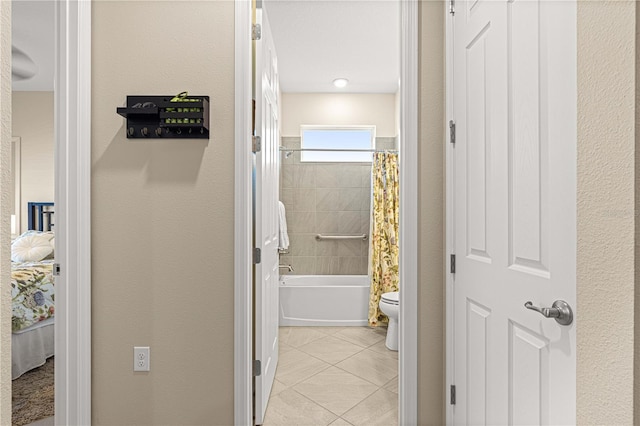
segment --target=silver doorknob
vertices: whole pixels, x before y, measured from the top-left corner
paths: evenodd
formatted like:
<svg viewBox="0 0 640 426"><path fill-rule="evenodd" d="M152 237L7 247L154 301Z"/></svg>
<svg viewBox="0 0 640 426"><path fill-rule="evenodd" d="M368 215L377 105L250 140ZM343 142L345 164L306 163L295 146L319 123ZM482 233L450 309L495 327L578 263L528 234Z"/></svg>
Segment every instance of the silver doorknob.
<svg viewBox="0 0 640 426"><path fill-rule="evenodd" d="M523 305L528 309L533 310L538 312L547 318L554 318L559 324L564 325L570 325L573 320L573 314L570 305L566 302L562 300L558 300L553 303L552 308L542 308L534 306L530 300Z"/></svg>

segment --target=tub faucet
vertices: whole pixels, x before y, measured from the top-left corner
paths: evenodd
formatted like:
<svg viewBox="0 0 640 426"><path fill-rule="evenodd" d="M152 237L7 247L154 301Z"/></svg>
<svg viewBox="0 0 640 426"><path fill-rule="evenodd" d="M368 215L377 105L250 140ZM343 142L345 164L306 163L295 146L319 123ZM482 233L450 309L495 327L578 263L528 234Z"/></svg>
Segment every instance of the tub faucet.
<svg viewBox="0 0 640 426"><path fill-rule="evenodd" d="M293 272L294 271L292 266L290 265L279 265L279 269L280 268L288 269L289 272Z"/></svg>

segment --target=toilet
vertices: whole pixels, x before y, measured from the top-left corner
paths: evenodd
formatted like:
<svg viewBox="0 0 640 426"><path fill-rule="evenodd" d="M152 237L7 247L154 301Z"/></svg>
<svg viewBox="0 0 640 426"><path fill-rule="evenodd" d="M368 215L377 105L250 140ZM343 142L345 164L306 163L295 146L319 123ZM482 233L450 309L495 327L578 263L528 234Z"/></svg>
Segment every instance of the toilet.
<svg viewBox="0 0 640 426"><path fill-rule="evenodd" d="M387 348L393 351L398 351L398 319L399 313L398 309L399 301L399 292L390 292L382 294L379 304L380 309L389 319L385 345Z"/></svg>

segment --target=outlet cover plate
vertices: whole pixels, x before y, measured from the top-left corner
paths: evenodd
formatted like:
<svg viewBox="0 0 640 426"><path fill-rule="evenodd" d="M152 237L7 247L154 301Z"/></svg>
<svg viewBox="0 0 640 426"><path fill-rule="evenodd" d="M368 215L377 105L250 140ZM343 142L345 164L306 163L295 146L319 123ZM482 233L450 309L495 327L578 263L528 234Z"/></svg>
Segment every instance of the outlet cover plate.
<svg viewBox="0 0 640 426"><path fill-rule="evenodd" d="M133 368L134 371L150 371L150 347L134 347L134 351Z"/></svg>

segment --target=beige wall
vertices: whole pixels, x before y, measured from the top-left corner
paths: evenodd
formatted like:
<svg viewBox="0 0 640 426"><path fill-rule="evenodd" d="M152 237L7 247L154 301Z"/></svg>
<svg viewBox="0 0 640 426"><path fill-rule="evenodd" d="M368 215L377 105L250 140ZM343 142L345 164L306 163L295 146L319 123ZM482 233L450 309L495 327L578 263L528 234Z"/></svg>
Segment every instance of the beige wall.
<svg viewBox="0 0 640 426"><path fill-rule="evenodd" d="M634 381L634 240L635 72L636 5L634 1L579 1L577 12L578 107L577 222L578 239L577 246L577 423L582 425L633 424Z"/></svg>
<svg viewBox="0 0 640 426"><path fill-rule="evenodd" d="M445 278L444 233L444 153L445 137L444 130L445 112L444 19L444 2L434 1L420 1L420 59L419 82L420 87L419 108L420 113L419 142L419 248L418 257L419 261L418 306L419 311L418 328L419 347L418 360L418 418L421 425L445 425L445 320L444 313L445 301L444 284Z"/></svg>
<svg viewBox="0 0 640 426"><path fill-rule="evenodd" d="M232 423L233 317L232 307L233 139L233 4L229 2L94 2L93 143L93 424ZM579 46L578 267L578 423L583 424L632 424L633 390L633 273L634 187L628 183L633 175L633 71L635 7L631 2L600 3L581 2L578 11ZM420 258L429 261L420 268L420 306L430 306L419 313L419 416L421 424L443 424L444 412L443 228L442 202L443 89L443 2L422 2L421 7L421 93ZM211 141L152 142L125 140L122 120L114 111L128 93L175 93L184 90L213 97ZM133 345L151 345L152 372L133 375L130 367ZM6 28L6 2L0 2L1 29ZM7 380L2 380L2 402L6 404ZM178 33L175 22L189 22ZM0 157L4 163L9 155L4 147ZM3 130L3 148L9 135ZM433 195L441 202L427 203ZM0 116L6 122L6 108Z"/></svg>
<svg viewBox="0 0 640 426"><path fill-rule="evenodd" d="M376 137L397 137L396 122L396 110L395 94L330 94L308 93L283 93L281 97L281 109L282 117L281 136L300 136L300 125L376 125Z"/></svg>
<svg viewBox="0 0 640 426"><path fill-rule="evenodd" d="M27 202L54 202L54 101L53 92L13 92L12 107L12 136L21 137L21 229L18 233L25 231L27 227Z"/></svg>
<svg viewBox="0 0 640 426"><path fill-rule="evenodd" d="M93 1L92 122L92 411L94 425L160 424L201 425L233 424L233 302L234 46L234 4L230 1ZM124 119L115 113L128 94L174 94L186 90L195 95L211 96L211 136L209 140L145 140L125 138ZM133 346L151 346L150 373L132 373Z"/></svg>
<svg viewBox="0 0 640 426"><path fill-rule="evenodd" d="M0 349L0 402L0 425L11 425L11 353L9 349L11 345L11 297L10 284L10 225L10 198L11 122L11 2L6 1L0 1Z"/></svg>

